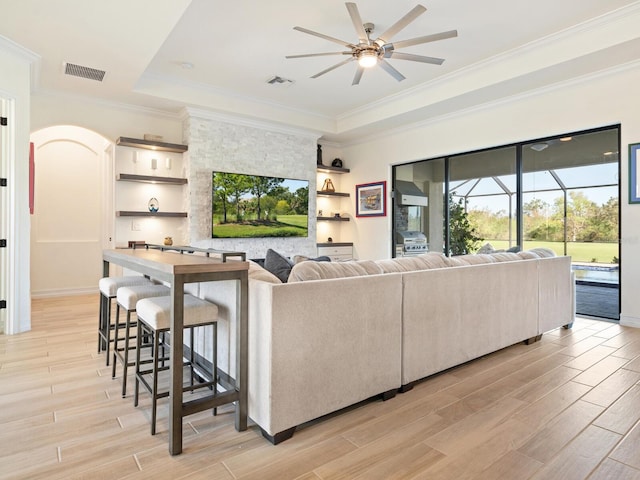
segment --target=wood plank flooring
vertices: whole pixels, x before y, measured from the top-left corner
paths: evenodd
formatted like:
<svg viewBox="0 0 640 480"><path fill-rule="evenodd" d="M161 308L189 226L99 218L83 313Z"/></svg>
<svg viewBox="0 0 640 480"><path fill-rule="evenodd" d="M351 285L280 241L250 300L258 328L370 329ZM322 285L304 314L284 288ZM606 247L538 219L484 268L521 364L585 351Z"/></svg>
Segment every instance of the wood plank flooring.
<svg viewBox="0 0 640 480"><path fill-rule="evenodd" d="M96 352L98 295L33 300L32 331L20 335L0 337L0 478L5 479L264 479L328 480L333 479L485 479L563 479L640 479L640 330L578 317L572 330L559 329L545 334L539 343L515 345L425 380L410 391L385 402L375 399L298 428L293 438L275 447L266 441L252 422L246 432L235 432L232 408L221 409L215 418L207 411L185 419L183 455L172 457L168 454L167 403L160 401L157 436L149 434L150 403L143 393L140 407L134 408L131 396L120 398L120 379L112 380L103 355Z"/></svg>

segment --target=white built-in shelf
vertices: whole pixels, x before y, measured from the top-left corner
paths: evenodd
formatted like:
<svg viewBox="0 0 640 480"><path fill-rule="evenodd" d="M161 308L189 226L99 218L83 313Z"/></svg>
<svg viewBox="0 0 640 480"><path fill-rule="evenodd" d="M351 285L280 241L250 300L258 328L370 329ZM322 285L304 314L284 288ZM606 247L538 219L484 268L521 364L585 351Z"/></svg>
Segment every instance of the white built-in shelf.
<svg viewBox="0 0 640 480"><path fill-rule="evenodd" d="M116 211L116 216L119 217L176 217L174 218L183 217L187 217L187 212L164 212L160 211L156 212L142 211Z"/></svg>
<svg viewBox="0 0 640 480"><path fill-rule="evenodd" d="M116 144L122 146L140 148L151 150L178 153L183 153L187 151L188 147L187 145L177 144L155 141L125 137L120 137L116 140Z"/></svg>
<svg viewBox="0 0 640 480"><path fill-rule="evenodd" d="M317 165L317 171L328 173L336 173L340 174L344 173L348 173L351 171L350 170L346 168L321 165Z"/></svg>
<svg viewBox="0 0 640 480"><path fill-rule="evenodd" d="M349 193L337 192L321 191L317 191L317 195L319 196L334 197L349 197L350 195Z"/></svg>
<svg viewBox="0 0 640 480"><path fill-rule="evenodd" d="M121 173L116 176L116 181L126 181L148 183L159 184L180 185L184 185L188 182L186 178L153 176L147 175L142 175Z"/></svg>

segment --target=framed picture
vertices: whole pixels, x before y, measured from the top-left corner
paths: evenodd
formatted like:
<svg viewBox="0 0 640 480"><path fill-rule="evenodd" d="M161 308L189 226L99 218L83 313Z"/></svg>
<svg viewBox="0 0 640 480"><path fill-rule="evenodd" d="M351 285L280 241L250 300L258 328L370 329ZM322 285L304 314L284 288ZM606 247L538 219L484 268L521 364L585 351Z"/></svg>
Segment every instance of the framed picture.
<svg viewBox="0 0 640 480"><path fill-rule="evenodd" d="M640 143L629 144L629 203L640 203L640 180L638 176L639 174L639 157L638 153L640 150Z"/></svg>
<svg viewBox="0 0 640 480"><path fill-rule="evenodd" d="M386 216L386 181L370 183L356 185L356 217L379 216Z"/></svg>

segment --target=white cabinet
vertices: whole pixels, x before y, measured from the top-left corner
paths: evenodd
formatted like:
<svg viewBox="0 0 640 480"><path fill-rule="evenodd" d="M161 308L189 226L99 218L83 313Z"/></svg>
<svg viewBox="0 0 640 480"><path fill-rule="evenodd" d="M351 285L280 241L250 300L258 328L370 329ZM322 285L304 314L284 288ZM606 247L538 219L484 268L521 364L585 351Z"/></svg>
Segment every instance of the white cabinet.
<svg viewBox="0 0 640 480"><path fill-rule="evenodd" d="M333 261L344 261L353 259L353 243L317 243L317 256L328 256Z"/></svg>
<svg viewBox="0 0 640 480"><path fill-rule="evenodd" d="M183 152L187 151L187 145L182 145L120 137L116 142L115 161L114 211L115 209L114 244L116 248L127 247L130 242L163 243L165 237L172 237L175 245L184 245L187 240L187 180L184 176ZM151 211L149 204L151 199L155 199L159 205L156 211Z"/></svg>

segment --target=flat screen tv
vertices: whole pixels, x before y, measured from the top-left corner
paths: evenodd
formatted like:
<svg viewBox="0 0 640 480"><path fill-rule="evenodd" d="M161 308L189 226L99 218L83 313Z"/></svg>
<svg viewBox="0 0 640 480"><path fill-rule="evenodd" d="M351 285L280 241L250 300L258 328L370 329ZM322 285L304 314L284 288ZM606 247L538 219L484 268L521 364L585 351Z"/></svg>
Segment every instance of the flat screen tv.
<svg viewBox="0 0 640 480"><path fill-rule="evenodd" d="M308 228L309 184L308 180L302 180L221 172L212 172L212 238L290 237L308 237Z"/></svg>

